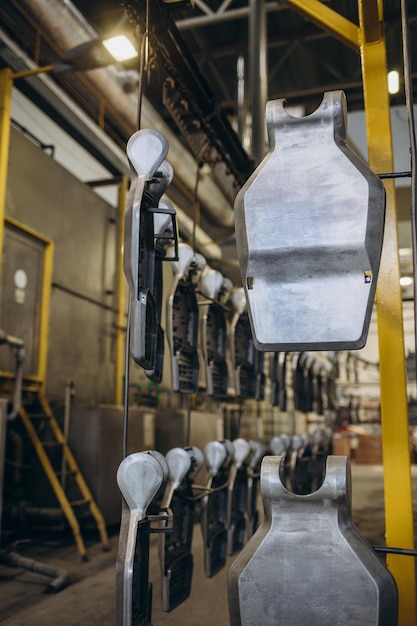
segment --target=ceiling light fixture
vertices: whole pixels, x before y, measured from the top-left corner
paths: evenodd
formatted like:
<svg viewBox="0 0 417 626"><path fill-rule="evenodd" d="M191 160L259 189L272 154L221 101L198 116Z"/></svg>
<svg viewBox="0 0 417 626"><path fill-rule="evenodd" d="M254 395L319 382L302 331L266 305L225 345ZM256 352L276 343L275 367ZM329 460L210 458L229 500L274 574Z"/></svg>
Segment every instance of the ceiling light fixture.
<svg viewBox="0 0 417 626"><path fill-rule="evenodd" d="M134 58L138 56L138 52L133 45L125 35L120 35L103 40L103 44L110 53L115 59L116 61L120 62L128 60Z"/></svg>
<svg viewBox="0 0 417 626"><path fill-rule="evenodd" d="M413 278L409 276L404 276L400 278L400 284L402 287L406 287L412 285L413 283Z"/></svg>

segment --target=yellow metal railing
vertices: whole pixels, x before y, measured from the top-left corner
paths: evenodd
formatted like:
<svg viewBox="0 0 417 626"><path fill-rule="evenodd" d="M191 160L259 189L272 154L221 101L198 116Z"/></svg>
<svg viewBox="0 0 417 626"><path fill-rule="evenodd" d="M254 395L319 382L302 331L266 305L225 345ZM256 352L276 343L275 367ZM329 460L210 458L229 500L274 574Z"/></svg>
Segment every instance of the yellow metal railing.
<svg viewBox="0 0 417 626"><path fill-rule="evenodd" d="M44 383L46 378L46 373L48 349L50 306L54 245L52 240L11 218L5 217L2 221L4 230L4 224L9 225L17 230L22 232L43 244L43 265L41 289L40 300L39 323L39 333L36 377Z"/></svg>
<svg viewBox="0 0 417 626"><path fill-rule="evenodd" d="M407 397L402 305L402 300L399 280L400 276L395 189L394 182L389 180L386 184L387 202L385 233L376 299L377 306L381 399L382 440L383 448L386 538L387 545L402 548L414 548L414 539L411 481L411 464L409 450ZM360 53L361 59L367 133L369 165L375 173L393 172L393 155L387 75L386 47L383 29L383 0L358 0L360 22L359 26L342 17L336 12L317 0L284 0L286 4L334 36ZM396 580L399 594L399 609L398 626L416 626L416 584L414 560L406 556L389 555L387 563Z"/></svg>
<svg viewBox="0 0 417 626"><path fill-rule="evenodd" d="M70 471L74 473L76 483L80 492L83 497L89 504L89 510L96 523L100 536L103 548L109 550L109 542L105 522L103 517L79 468L66 439L41 389L38 397L44 413L48 419L48 423L54 435L57 442L61 444L66 464Z"/></svg>

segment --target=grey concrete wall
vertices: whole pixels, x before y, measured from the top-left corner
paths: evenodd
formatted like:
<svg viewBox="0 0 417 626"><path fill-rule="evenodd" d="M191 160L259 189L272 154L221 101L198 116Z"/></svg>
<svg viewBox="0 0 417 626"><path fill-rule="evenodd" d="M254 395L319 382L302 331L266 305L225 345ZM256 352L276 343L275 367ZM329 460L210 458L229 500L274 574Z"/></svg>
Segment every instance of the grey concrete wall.
<svg viewBox="0 0 417 626"><path fill-rule="evenodd" d="M47 395L53 401L63 400L65 381L71 378L76 384L76 401L97 403L114 401L114 368L115 312L115 293L117 226L114 222L117 211L20 133L12 129L7 190L6 215L52 240L55 245L49 331L49 347L47 373Z"/></svg>

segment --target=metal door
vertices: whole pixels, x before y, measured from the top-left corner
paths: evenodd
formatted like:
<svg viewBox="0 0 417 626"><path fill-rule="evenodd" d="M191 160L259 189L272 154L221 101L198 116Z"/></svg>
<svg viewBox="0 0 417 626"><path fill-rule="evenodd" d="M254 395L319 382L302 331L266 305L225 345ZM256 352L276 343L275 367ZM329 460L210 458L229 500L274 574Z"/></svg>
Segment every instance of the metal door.
<svg viewBox="0 0 417 626"><path fill-rule="evenodd" d="M7 333L23 340L25 348L25 361L23 370L25 375L38 375L41 313L45 250L47 246L46 241L27 230L10 221L6 221L3 252L0 303L0 329ZM0 370L9 372L15 369L13 353L8 346L2 346L0 350Z"/></svg>

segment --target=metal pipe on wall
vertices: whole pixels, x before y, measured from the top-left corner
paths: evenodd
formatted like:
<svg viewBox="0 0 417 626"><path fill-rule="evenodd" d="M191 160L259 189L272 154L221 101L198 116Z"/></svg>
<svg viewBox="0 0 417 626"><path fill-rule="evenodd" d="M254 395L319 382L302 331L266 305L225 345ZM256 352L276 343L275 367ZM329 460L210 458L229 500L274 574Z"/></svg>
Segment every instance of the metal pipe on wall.
<svg viewBox="0 0 417 626"><path fill-rule="evenodd" d="M64 51L99 36L82 15L69 0L24 0L24 4L36 15L37 21L54 40L58 42L60 46ZM85 73L89 79L103 96L132 128L132 132L136 129L137 121L137 99L134 95L126 93L123 89L116 70L113 66L97 69ZM191 174L197 167L195 160L167 125L157 113L148 100L144 98L142 108L142 115L143 127L150 127L161 132L166 136L170 147L168 158L175 170L176 175L188 186L190 186ZM200 201L215 220L222 224L233 225L234 221L234 216L231 204L215 182L208 179L201 181L198 191Z"/></svg>
<svg viewBox="0 0 417 626"><path fill-rule="evenodd" d="M0 552L0 562L11 567L21 568L30 571L36 572L52 578L54 579L48 584L48 592L57 592L63 588L68 582L68 572L62 568L58 568L48 564L26 557L24 557L10 548Z"/></svg>

